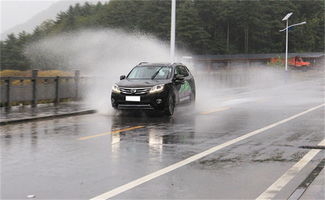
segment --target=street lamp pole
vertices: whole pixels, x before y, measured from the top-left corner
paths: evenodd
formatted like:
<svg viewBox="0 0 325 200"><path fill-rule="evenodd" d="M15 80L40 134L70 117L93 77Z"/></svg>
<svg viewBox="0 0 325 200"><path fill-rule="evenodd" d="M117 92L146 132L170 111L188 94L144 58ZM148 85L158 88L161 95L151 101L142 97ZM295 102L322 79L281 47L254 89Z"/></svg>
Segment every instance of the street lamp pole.
<svg viewBox="0 0 325 200"><path fill-rule="evenodd" d="M289 28L300 25L306 24L306 21L295 24L289 26L288 23L288 21L289 17L294 13L290 12L292 13L288 13L282 20L282 21L286 21L286 28L281 30L280 31L280 32L285 31L286 31L286 43L285 58L285 71L288 71L288 32Z"/></svg>
<svg viewBox="0 0 325 200"><path fill-rule="evenodd" d="M285 57L285 71L288 71L288 20L286 20L286 48L285 52L286 50Z"/></svg>
<svg viewBox="0 0 325 200"><path fill-rule="evenodd" d="M288 13L282 20L282 21L286 21L286 29L285 27L286 33L286 43L285 58L285 71L288 71L288 21L289 17L294 13L290 12L292 13Z"/></svg>
<svg viewBox="0 0 325 200"><path fill-rule="evenodd" d="M176 0L171 0L172 5L171 6L171 24L170 41L170 61L172 64L175 60L175 34L176 22L175 24L176 20Z"/></svg>

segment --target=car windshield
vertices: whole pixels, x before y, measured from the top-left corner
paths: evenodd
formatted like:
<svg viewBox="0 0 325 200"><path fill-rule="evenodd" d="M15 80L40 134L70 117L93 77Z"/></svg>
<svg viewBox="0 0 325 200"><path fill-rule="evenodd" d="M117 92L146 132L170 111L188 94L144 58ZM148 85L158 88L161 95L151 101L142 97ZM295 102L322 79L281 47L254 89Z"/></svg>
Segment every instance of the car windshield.
<svg viewBox="0 0 325 200"><path fill-rule="evenodd" d="M167 79L171 77L172 68L167 66L137 66L131 71L127 77L129 79Z"/></svg>

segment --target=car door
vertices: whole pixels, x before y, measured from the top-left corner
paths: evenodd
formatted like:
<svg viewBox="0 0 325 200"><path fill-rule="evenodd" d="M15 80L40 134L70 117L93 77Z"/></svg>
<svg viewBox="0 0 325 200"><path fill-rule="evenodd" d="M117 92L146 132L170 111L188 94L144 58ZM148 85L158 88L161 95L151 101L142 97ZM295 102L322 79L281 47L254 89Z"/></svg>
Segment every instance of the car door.
<svg viewBox="0 0 325 200"><path fill-rule="evenodd" d="M178 83L176 86L177 91L178 95L178 99L180 103L185 102L190 100L191 92L192 91L190 81L190 75L185 66L180 65L175 67L175 75L182 75L184 78L184 82L182 83Z"/></svg>

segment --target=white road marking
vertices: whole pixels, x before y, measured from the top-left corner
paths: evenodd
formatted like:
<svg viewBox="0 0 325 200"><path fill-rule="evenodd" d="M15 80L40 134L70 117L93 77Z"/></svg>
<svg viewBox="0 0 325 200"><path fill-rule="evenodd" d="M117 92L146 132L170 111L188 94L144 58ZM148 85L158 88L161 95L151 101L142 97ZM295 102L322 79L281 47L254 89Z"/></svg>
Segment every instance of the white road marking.
<svg viewBox="0 0 325 200"><path fill-rule="evenodd" d="M312 149L299 161L289 169L275 182L255 200L265 200L272 199L277 195L279 191L287 185L303 168L322 150L318 149ZM325 140L324 140L318 145L325 145Z"/></svg>
<svg viewBox="0 0 325 200"><path fill-rule="evenodd" d="M114 189L97 196L90 200L97 200L108 199L142 184L160 176L193 162L202 158L219 150L241 141L248 138L263 132L277 126L299 117L305 114L315 110L324 106L325 104L321 104L297 114L290 117L269 125L260 129L253 131L224 143L211 148L207 150L192 156L186 159L171 165L142 177L128 183L120 186Z"/></svg>

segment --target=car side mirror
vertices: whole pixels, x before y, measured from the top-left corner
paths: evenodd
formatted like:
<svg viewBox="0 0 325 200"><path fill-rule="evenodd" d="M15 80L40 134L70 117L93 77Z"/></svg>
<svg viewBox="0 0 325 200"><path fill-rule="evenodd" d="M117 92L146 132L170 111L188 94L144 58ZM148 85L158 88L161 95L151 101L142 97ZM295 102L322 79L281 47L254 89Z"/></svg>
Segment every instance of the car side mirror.
<svg viewBox="0 0 325 200"><path fill-rule="evenodd" d="M179 74L177 75L176 75L174 79L175 83L181 84L184 83L185 78L184 77L184 76Z"/></svg>
<svg viewBox="0 0 325 200"><path fill-rule="evenodd" d="M120 78L120 80L122 80L126 78L126 76L125 75L121 75Z"/></svg>

